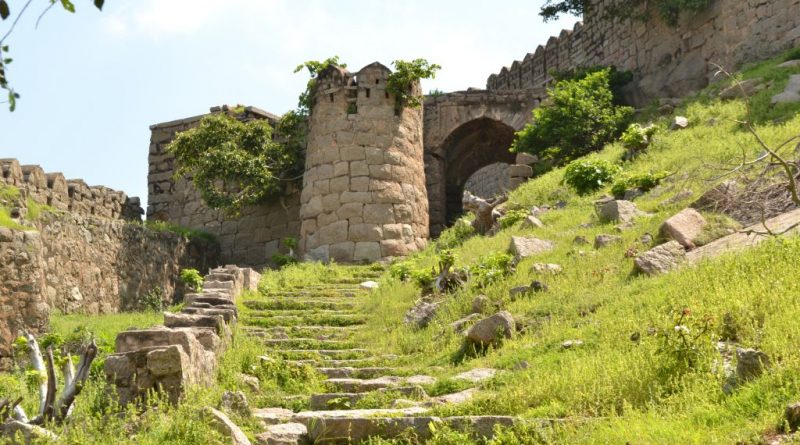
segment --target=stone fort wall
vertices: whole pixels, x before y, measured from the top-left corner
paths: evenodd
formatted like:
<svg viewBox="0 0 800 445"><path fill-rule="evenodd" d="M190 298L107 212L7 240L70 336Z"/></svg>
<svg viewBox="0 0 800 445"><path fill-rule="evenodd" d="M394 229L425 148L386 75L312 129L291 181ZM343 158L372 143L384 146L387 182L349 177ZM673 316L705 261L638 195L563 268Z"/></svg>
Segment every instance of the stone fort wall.
<svg viewBox="0 0 800 445"><path fill-rule="evenodd" d="M656 10L649 11L650 20L624 19L608 20L604 18L607 7L620 0L592 0L592 8L585 14L583 23L576 24L573 30L565 30L557 37L550 38L546 44L488 78L487 89L494 90L534 89L543 87L552 81L551 72L599 65L632 71L635 77L629 98L634 104L643 105L654 98L665 97L679 97L706 86L713 78L715 69L710 63L717 63L732 71L747 62L765 59L800 44L800 0L715 0L707 10L692 18L682 18L676 27L669 26L660 19ZM638 14L646 11L640 10L633 13Z"/></svg>
<svg viewBox="0 0 800 445"><path fill-rule="evenodd" d="M217 264L215 244L200 240L189 240L169 232L163 233L147 229L141 222L142 211L137 198L129 198L124 193L104 187L89 187L81 180L65 180L61 173L45 173L40 166L26 166L13 159L2 159L0 163L0 187L5 191L17 189L18 193L0 193L0 205L10 210L11 216L23 223L33 203L50 206L24 227L0 227L0 370L10 365L11 343L24 329L35 334L47 330L50 311L93 314L115 312L134 306L148 292L159 290L167 303L183 291L177 277L181 268L194 267L204 272Z"/></svg>
<svg viewBox="0 0 800 445"><path fill-rule="evenodd" d="M259 267L267 265L275 253L287 253L288 247L282 244L285 238L298 238L300 233L300 190L299 183L288 184L286 194L274 203L247 207L234 217L208 207L192 183L190 177L174 179L174 157L166 152L166 147L173 139L177 133L197 126L204 115L192 117L151 126L151 140L149 154L148 199L147 219L164 221L184 227L201 230L216 236L220 247L221 262L226 263ZM267 119L274 127L279 117L254 107L245 107L244 119ZM211 113L229 111L227 106L210 108Z"/></svg>

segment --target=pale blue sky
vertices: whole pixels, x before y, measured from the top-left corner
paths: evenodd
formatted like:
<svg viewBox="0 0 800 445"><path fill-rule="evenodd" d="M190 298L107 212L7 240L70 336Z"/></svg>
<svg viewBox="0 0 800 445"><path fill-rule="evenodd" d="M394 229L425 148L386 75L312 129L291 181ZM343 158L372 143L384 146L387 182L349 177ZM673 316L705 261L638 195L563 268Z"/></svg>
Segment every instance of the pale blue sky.
<svg viewBox="0 0 800 445"><path fill-rule="evenodd" d="M78 11L73 15L54 7L34 30L35 20L50 0L35 0L7 43L14 61L6 74L22 97L14 114L0 107L0 157L16 157L24 164L41 164L46 171L61 171L69 178L83 178L91 185L106 185L146 200L149 128L152 124L207 112L210 106L224 104L248 104L279 114L293 108L307 78L291 71L300 62L338 55L354 69L378 60L387 65L393 60L422 57L444 66L435 80L425 82L424 90L438 89L448 91L485 86L486 78L534 49L563 28L571 28L577 19L570 17L544 25L537 13L544 0L467 0L389 1L257 0L107 0L103 13L96 10L89 0L74 0ZM13 14L25 1L11 0ZM0 34L5 33L10 23L0 23Z"/></svg>

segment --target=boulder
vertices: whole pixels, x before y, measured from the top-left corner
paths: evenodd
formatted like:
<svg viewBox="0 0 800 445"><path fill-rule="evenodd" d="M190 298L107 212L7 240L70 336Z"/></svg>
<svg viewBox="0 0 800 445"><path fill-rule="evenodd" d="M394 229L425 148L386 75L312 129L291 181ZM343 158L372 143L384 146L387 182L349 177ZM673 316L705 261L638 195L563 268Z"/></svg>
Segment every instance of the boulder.
<svg viewBox="0 0 800 445"><path fill-rule="evenodd" d="M509 248L510 253L513 254L517 262L529 257L550 251L556 246L554 242L531 237L524 237L512 236Z"/></svg>
<svg viewBox="0 0 800 445"><path fill-rule="evenodd" d="M463 372L453 377L453 379L458 380L463 380L475 383L479 383L492 378L499 372L495 369L489 368L476 368L469 371Z"/></svg>
<svg viewBox="0 0 800 445"><path fill-rule="evenodd" d="M515 163L521 165L530 165L535 164L539 162L539 158L537 155L533 155L528 153L518 153L516 156Z"/></svg>
<svg viewBox="0 0 800 445"><path fill-rule="evenodd" d="M513 337L516 326L513 316L508 311L502 311L479 321L467 331L467 339L473 343L484 347L499 344L504 339L509 339Z"/></svg>
<svg viewBox="0 0 800 445"><path fill-rule="evenodd" d="M633 202L622 200L612 200L599 204L596 209L598 216L601 222L605 223L609 222L632 223L635 218L646 215L646 213L639 210Z"/></svg>
<svg viewBox="0 0 800 445"><path fill-rule="evenodd" d="M223 413L211 407L207 407L203 409L203 416L208 419L209 425L222 435L231 439L233 445L251 445L251 443L242 430Z"/></svg>
<svg viewBox="0 0 800 445"><path fill-rule="evenodd" d="M666 238L674 240L678 242L684 247L688 249L696 248L695 241L702 232L707 223L704 217L698 212L691 208L686 208L668 219L663 223L660 229L661 234Z"/></svg>
<svg viewBox="0 0 800 445"><path fill-rule="evenodd" d="M739 348L736 352L737 358L736 371L737 379L740 381L748 381L759 377L769 365L770 363L769 357L764 352L753 349L747 349Z"/></svg>
<svg viewBox="0 0 800 445"><path fill-rule="evenodd" d="M783 92L773 97L771 101L772 104L800 102L800 74L796 74L791 76Z"/></svg>
<svg viewBox="0 0 800 445"><path fill-rule="evenodd" d="M256 436L257 443L260 445L298 445L307 443L308 428L303 424L299 423L285 423L283 424L271 425L266 428L266 431Z"/></svg>
<svg viewBox="0 0 800 445"><path fill-rule="evenodd" d="M673 121L670 127L670 130L680 130L688 128L689 124L689 119L683 116L676 116L673 120Z"/></svg>
<svg viewBox="0 0 800 445"><path fill-rule="evenodd" d="M518 297L522 295L524 295L530 292L531 290L530 286L516 286L518 287L511 288L509 291L509 295L512 301L513 301Z"/></svg>
<svg viewBox="0 0 800 445"><path fill-rule="evenodd" d="M454 332L459 333L461 332L470 324L481 317L481 315L477 313L473 313L450 324L450 325Z"/></svg>
<svg viewBox="0 0 800 445"><path fill-rule="evenodd" d="M522 228L525 229L540 228L545 226L543 224L536 216L532 215L528 215L525 219L522 224Z"/></svg>
<svg viewBox="0 0 800 445"><path fill-rule="evenodd" d="M488 297L484 295L478 295L473 299L472 304L472 313L482 313L488 309L491 303Z"/></svg>
<svg viewBox="0 0 800 445"><path fill-rule="evenodd" d="M682 245L676 241L670 241L670 242L657 246L646 252L639 254L634 261L636 270L647 275L654 275L667 272L675 268L685 259L686 253Z"/></svg>
<svg viewBox="0 0 800 445"><path fill-rule="evenodd" d="M421 329L427 327L430 323L435 315L441 303L439 302L434 303L423 301L410 309L405 316L405 323Z"/></svg>
<svg viewBox="0 0 800 445"><path fill-rule="evenodd" d="M252 390L256 392L260 391L260 382L257 377L241 373L237 376L241 382Z"/></svg>
<svg viewBox="0 0 800 445"><path fill-rule="evenodd" d="M537 273L545 273L554 275L559 274L563 271L563 267L557 264L552 264L536 263L531 267L531 271Z"/></svg>
<svg viewBox="0 0 800 445"><path fill-rule="evenodd" d="M222 396L221 401L221 409L225 412L232 414L236 414L243 417L249 417L251 412L246 396L243 392L239 391L231 392L233 391L225 391Z"/></svg>
<svg viewBox="0 0 800 445"><path fill-rule="evenodd" d="M719 93L719 97L723 99L745 98L753 95L763 89L762 80L761 78L757 78L753 79L748 79L732 85L724 89Z"/></svg>
<svg viewBox="0 0 800 445"><path fill-rule="evenodd" d="M800 67L800 60L790 60L785 62L778 65L777 64L777 68L793 68Z"/></svg>
<svg viewBox="0 0 800 445"><path fill-rule="evenodd" d="M784 418L789 428L789 432L796 432L800 427L800 402L796 403L788 404L785 410Z"/></svg>
<svg viewBox="0 0 800 445"><path fill-rule="evenodd" d="M594 246L597 250L608 246L612 244L621 243L623 239L619 236L606 234L601 234L596 236L594 242Z"/></svg>

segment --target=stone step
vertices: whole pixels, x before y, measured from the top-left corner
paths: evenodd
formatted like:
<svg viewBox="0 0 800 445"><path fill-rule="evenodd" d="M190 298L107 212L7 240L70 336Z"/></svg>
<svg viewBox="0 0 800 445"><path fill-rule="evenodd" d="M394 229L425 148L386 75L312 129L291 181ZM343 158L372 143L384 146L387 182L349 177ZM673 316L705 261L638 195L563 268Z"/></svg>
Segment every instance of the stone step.
<svg viewBox="0 0 800 445"><path fill-rule="evenodd" d="M287 360L289 364L303 365L305 364L317 367L336 368L344 367L353 368L360 368L375 367L392 360L391 358L381 357L369 357L371 358L357 359L311 359Z"/></svg>
<svg viewBox="0 0 800 445"><path fill-rule="evenodd" d="M351 310L333 310L308 308L306 309L286 309L264 310L251 310L247 311L247 316L254 319L275 317L276 316L318 316L322 317L327 316L344 316L346 317L361 316L359 313Z"/></svg>
<svg viewBox="0 0 800 445"><path fill-rule="evenodd" d="M332 410L351 409L355 407L356 403L369 395L369 392L344 392L340 393L331 393L313 394L310 399L310 410ZM420 399L428 398L422 386L415 386L403 386L388 388L383 388L376 390L376 392L383 393L390 391L403 398Z"/></svg>
<svg viewBox="0 0 800 445"><path fill-rule="evenodd" d="M335 315L309 315L305 316L287 315L274 316L267 318L253 318L248 315L242 317L241 322L246 325L263 327L267 328L274 327L287 327L313 325L318 326L349 326L362 325L366 323L366 317L360 314L358 315L345 316Z"/></svg>
<svg viewBox="0 0 800 445"><path fill-rule="evenodd" d="M361 325L347 326L301 326L261 328L259 327L245 326L244 329L249 335L262 338L305 338L328 339L336 339L341 340L349 338L357 331L363 328Z"/></svg>
<svg viewBox="0 0 800 445"><path fill-rule="evenodd" d="M331 378L325 381L328 386L342 392L357 393L361 393L403 386L430 385L436 383L436 379L429 376L415 376L405 377L384 375L380 377L369 379L345 378Z"/></svg>
<svg viewBox="0 0 800 445"><path fill-rule="evenodd" d="M264 422L270 425L301 424L307 428L307 435L303 439L306 443L323 444L356 444L372 437L387 439L403 437L414 437L416 443L422 443L431 438L434 429L440 429L446 426L458 431L471 433L476 439L483 440L492 438L497 425L508 427L522 421L515 417L501 416L483 416L439 417L426 415L429 409L418 407L398 409L337 410L327 411L307 411L291 414L280 414ZM261 418L257 413L256 417Z"/></svg>
<svg viewBox="0 0 800 445"><path fill-rule="evenodd" d="M369 356L370 352L365 349L344 349L338 350L332 349L328 350L312 349L307 350L299 349L280 350L276 349L270 351L269 355L279 356L286 360L308 360L331 359L345 360L365 358Z"/></svg>
<svg viewBox="0 0 800 445"><path fill-rule="evenodd" d="M253 310L292 310L307 309L330 310L347 310L355 308L355 303L350 299L325 297L316 299L302 298L284 298L272 299L267 301L253 300L248 300L243 302L244 306Z"/></svg>
<svg viewBox="0 0 800 445"><path fill-rule="evenodd" d="M370 379L386 375L389 375L396 371L396 368L384 367L368 367L364 368L346 367L318 367L317 370L329 378L347 378Z"/></svg>
<svg viewBox="0 0 800 445"><path fill-rule="evenodd" d="M319 340L312 338L291 338L287 339L267 339L263 340L264 344L271 348L290 350L312 350L316 349L339 350L351 349L355 348L355 344L352 342L337 340Z"/></svg>

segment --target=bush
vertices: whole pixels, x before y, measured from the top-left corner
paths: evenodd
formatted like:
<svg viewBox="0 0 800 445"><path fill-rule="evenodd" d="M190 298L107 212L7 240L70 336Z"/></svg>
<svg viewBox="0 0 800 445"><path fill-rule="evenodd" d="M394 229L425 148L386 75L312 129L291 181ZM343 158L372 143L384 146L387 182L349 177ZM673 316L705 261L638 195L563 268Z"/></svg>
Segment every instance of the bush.
<svg viewBox="0 0 800 445"><path fill-rule="evenodd" d="M271 256L271 260L274 264L280 268L290 265L297 264L298 260L292 256L280 253L276 253Z"/></svg>
<svg viewBox="0 0 800 445"><path fill-rule="evenodd" d="M522 209L515 210L511 210L507 211L505 215L499 218L498 221L503 229L505 229L513 226L517 223L525 219L530 213L528 210Z"/></svg>
<svg viewBox="0 0 800 445"><path fill-rule="evenodd" d="M613 103L616 105L624 105L622 89L633 80L633 73L630 71L619 71L616 67L592 66L594 67L579 68L563 71L558 71L550 73L556 82L566 80L578 80L583 79L590 74L607 69L609 72L609 87L613 96Z"/></svg>
<svg viewBox="0 0 800 445"><path fill-rule="evenodd" d="M476 234L476 232L472 225L470 220L465 217L462 217L456 221L453 225L442 232L435 243L436 250L439 251L455 248L461 245L468 239Z"/></svg>
<svg viewBox="0 0 800 445"><path fill-rule="evenodd" d="M572 188L580 195L586 195L599 190L612 181L621 171L620 167L604 160L577 160L569 164L566 168L563 181Z"/></svg>
<svg viewBox="0 0 800 445"><path fill-rule="evenodd" d="M510 273L514 271L513 262L513 256L504 252L498 252L482 257L481 257L477 265L473 266L470 270L473 284L476 288L482 288L487 286L500 278L507 277Z"/></svg>
<svg viewBox="0 0 800 445"><path fill-rule="evenodd" d="M189 268L181 270L180 275L180 279L183 284L189 289L197 293L202 292L203 288L203 278L197 269Z"/></svg>
<svg viewBox="0 0 800 445"><path fill-rule="evenodd" d="M658 129L655 125L651 125L644 127L636 123L628 127L628 129L621 135L620 140L625 148L628 150L627 157L628 159L632 159L646 149L650 144Z"/></svg>
<svg viewBox="0 0 800 445"><path fill-rule="evenodd" d="M159 312L165 308L164 297L165 293L162 287L157 287L152 289L142 296L141 295L136 304L136 309L144 311Z"/></svg>
<svg viewBox="0 0 800 445"><path fill-rule="evenodd" d="M616 181L614 183L611 190L612 195L618 199L621 199L625 194L627 190L638 189L643 192L647 192L659 185L661 181L670 174L667 172L661 172L655 173L649 172L639 174L625 175Z"/></svg>
<svg viewBox="0 0 800 445"><path fill-rule="evenodd" d="M589 74L578 80L567 80L559 82L550 90L548 102L533 111L533 121L519 132L511 148L511 152L525 152L537 155L549 166L558 166L602 148L605 144L614 140L619 136L632 112L632 108L615 106L613 102L613 95L609 87L610 70L606 69Z"/></svg>
<svg viewBox="0 0 800 445"><path fill-rule="evenodd" d="M799 60L800 60L800 47L789 50L784 56L784 61Z"/></svg>

